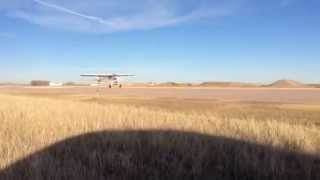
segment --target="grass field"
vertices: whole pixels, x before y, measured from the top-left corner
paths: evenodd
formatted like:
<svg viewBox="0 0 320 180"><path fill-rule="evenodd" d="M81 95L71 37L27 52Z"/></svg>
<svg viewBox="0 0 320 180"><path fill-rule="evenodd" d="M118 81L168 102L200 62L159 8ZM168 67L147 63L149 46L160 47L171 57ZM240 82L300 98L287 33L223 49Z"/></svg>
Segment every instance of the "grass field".
<svg viewBox="0 0 320 180"><path fill-rule="evenodd" d="M295 91L295 96L290 97L294 90L281 90L272 93L264 91L264 98L254 100L259 92L242 92L246 98L241 100L242 95L222 95L222 100L207 93L204 97L199 92L187 94L187 90L168 90L160 95L155 93L162 90L149 90L145 93L127 93L131 90L122 90L99 91L84 89L39 89L8 88L0 90L0 179L320 179L320 113L319 92L314 90L299 93ZM173 92L181 92L175 96Z"/></svg>

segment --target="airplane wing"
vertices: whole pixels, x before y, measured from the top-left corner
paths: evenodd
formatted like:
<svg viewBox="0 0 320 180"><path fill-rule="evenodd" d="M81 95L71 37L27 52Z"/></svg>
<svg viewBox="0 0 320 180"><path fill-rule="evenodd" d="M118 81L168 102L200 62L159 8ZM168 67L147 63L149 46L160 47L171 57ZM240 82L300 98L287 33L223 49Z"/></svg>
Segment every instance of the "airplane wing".
<svg viewBox="0 0 320 180"><path fill-rule="evenodd" d="M84 74L79 76L86 77L125 77L134 76L136 75L122 74Z"/></svg>
<svg viewBox="0 0 320 180"><path fill-rule="evenodd" d="M125 77L134 76L136 75L132 75L120 74L114 74L114 76L121 77Z"/></svg>
<svg viewBox="0 0 320 180"><path fill-rule="evenodd" d="M102 74L83 74L79 76L86 77L111 77L114 75Z"/></svg>

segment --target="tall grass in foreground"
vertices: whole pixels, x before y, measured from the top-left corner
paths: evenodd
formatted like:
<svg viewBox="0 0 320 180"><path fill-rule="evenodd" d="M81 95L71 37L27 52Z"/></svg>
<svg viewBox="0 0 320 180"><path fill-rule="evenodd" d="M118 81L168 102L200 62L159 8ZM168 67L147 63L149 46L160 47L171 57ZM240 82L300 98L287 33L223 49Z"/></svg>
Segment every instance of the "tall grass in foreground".
<svg viewBox="0 0 320 180"><path fill-rule="evenodd" d="M133 107L129 105L103 105L66 100L43 99L26 97L17 97L4 95L0 95L0 170L10 165L14 162L55 143L74 136L92 132L122 130L130 131L137 130L167 130L183 132L190 132L199 133L216 137L221 137L275 148L295 153L302 153L312 155L318 158L320 150L320 134L319 127L313 126L293 125L280 121L279 122L272 119L265 121L260 121L256 119L238 120L237 118L226 120L222 118L217 118L209 113L183 112L174 112L158 109L158 110L141 107ZM240 148L240 152L231 152L230 158L247 157L249 162L250 157L259 156L248 149L243 149L243 153ZM286 169L281 170L281 163L274 157L266 157L268 162L272 162L276 172L277 171L289 173ZM315 177L312 170L315 164L306 163L304 172L310 172L308 178ZM201 148L192 147L194 156L198 156L196 150L202 152ZM191 152L186 148L184 153L187 154ZM185 147L189 147L194 145L186 143ZM247 162L243 162L245 166L249 166ZM78 151L85 151L83 148Z"/></svg>

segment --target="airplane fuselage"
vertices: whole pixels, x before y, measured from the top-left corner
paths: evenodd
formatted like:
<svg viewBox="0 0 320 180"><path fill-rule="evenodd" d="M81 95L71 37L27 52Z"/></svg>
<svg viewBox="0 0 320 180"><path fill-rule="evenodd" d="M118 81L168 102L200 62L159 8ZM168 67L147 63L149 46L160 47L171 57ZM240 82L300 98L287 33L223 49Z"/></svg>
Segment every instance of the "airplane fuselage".
<svg viewBox="0 0 320 180"><path fill-rule="evenodd" d="M110 88L114 86L117 86L122 87L122 84L120 84L119 78L118 78L114 76L109 76L111 77L98 77L96 78L98 83L106 83L106 85Z"/></svg>
<svg viewBox="0 0 320 180"><path fill-rule="evenodd" d="M111 74L83 74L85 75L81 75L79 76L86 77L95 77L98 83L99 84L106 83L106 86L107 84L109 88L112 88L114 86L118 86L120 89L122 86L122 85L119 80L119 77L124 77L133 76L135 75L127 75Z"/></svg>

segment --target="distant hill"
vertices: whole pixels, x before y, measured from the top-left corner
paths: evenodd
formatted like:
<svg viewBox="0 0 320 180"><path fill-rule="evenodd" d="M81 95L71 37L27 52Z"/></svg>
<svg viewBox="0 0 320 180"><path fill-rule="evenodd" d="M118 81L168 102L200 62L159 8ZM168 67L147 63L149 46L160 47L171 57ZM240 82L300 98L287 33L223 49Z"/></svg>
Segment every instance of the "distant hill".
<svg viewBox="0 0 320 180"><path fill-rule="evenodd" d="M20 83L17 83L3 82L5 83L0 83L0 86L25 86L29 84Z"/></svg>
<svg viewBox="0 0 320 180"><path fill-rule="evenodd" d="M127 84L127 86L140 87L198 87L229 88L309 88L320 88L320 84L305 84L297 81L291 80L279 80L271 84L265 84L253 83L233 82L213 82L191 83L182 83L174 82L154 83L131 83Z"/></svg>
<svg viewBox="0 0 320 180"><path fill-rule="evenodd" d="M307 87L306 85L297 81L291 80L279 80L269 85L266 86L268 87L283 88L296 88Z"/></svg>
<svg viewBox="0 0 320 180"><path fill-rule="evenodd" d="M320 88L320 84L308 84L309 87L318 88Z"/></svg>
<svg viewBox="0 0 320 180"><path fill-rule="evenodd" d="M164 87L189 87L194 85L190 83L183 83L169 82L165 82L167 83L163 83L157 84L157 86Z"/></svg>
<svg viewBox="0 0 320 180"><path fill-rule="evenodd" d="M204 82L199 85L202 87L259 87L259 85L257 84L249 83L233 82Z"/></svg>

